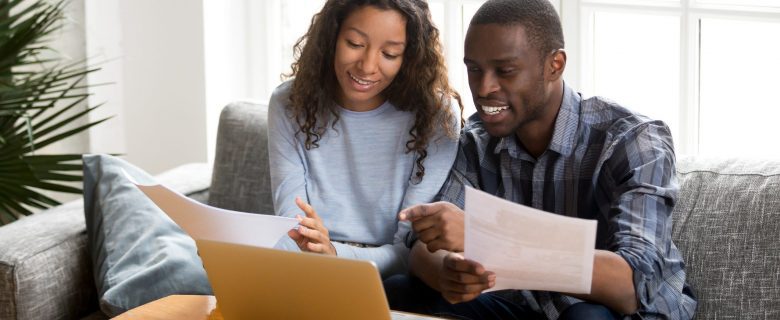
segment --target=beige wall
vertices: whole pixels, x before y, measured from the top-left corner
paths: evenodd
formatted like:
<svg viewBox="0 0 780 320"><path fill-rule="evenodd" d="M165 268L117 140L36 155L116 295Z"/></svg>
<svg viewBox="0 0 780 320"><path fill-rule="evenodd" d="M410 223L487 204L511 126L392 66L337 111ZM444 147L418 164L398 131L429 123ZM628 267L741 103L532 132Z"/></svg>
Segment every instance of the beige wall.
<svg viewBox="0 0 780 320"><path fill-rule="evenodd" d="M154 174L185 163L206 161L206 124L203 29L203 1L181 0L135 0L131 1L109 0L82 0L85 4L87 51L90 63L104 68L89 80L93 83L113 82L112 84L94 89L95 95L89 103L107 102L106 108L93 115L95 119L110 115L116 116L106 124L93 129L90 134L90 151L105 153L123 153L125 159Z"/></svg>

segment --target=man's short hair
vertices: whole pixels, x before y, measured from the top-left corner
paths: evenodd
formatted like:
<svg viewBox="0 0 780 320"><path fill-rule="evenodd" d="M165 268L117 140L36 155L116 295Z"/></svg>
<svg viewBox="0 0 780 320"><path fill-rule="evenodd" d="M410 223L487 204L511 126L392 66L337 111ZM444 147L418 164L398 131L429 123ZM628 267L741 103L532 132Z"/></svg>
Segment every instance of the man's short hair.
<svg viewBox="0 0 780 320"><path fill-rule="evenodd" d="M520 25L524 27L530 45L538 50L542 59L554 50L564 48L564 39L560 19L555 9L548 0L489 0L480 7L471 20L470 25L496 24L504 26Z"/></svg>

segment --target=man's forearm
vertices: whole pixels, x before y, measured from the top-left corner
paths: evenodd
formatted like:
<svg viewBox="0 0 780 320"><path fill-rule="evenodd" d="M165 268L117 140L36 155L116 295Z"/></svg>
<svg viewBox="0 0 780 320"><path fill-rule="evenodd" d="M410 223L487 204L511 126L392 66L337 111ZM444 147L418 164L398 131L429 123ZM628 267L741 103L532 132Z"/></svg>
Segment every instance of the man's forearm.
<svg viewBox="0 0 780 320"><path fill-rule="evenodd" d="M633 280L633 271L626 261L622 257L611 251L600 250L596 250L594 258L593 275L592 280L591 293L586 295L582 294L569 294L572 296L602 304L622 314L632 314L636 312L638 305Z"/></svg>
<svg viewBox="0 0 780 320"><path fill-rule="evenodd" d="M409 261L411 273L422 280L426 285L441 293L441 289L439 285L439 273L442 267L443 259L448 252L443 250L440 250L434 253L428 252L425 244L420 241L416 241L411 250Z"/></svg>

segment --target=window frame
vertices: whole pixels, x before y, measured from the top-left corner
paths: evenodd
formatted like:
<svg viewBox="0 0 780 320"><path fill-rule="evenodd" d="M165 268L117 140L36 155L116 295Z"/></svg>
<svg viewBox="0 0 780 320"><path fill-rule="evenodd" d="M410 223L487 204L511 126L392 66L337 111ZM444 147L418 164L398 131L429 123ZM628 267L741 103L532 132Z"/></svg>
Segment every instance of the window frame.
<svg viewBox="0 0 780 320"><path fill-rule="evenodd" d="M674 144L678 154L689 154L694 155L699 153L700 129L700 75L699 71L701 19L711 18L724 19L735 19L743 21L780 21L780 7L766 7L760 6L707 4L697 0L661 1L645 0L561 0L561 16L564 32L568 62L574 68L567 68L566 80L575 87L588 94L593 85L593 74L592 65L594 49L593 44L594 39L593 14L599 11L671 15L679 16L680 22L680 34L679 111L679 138Z"/></svg>

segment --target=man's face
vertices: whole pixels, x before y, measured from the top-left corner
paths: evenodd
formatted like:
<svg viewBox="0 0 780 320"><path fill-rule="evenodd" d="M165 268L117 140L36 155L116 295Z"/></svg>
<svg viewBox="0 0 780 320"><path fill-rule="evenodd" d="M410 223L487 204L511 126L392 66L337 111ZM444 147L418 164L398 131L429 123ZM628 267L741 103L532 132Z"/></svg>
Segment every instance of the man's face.
<svg viewBox="0 0 780 320"><path fill-rule="evenodd" d="M496 24L470 25L465 41L464 60L467 70L470 88L478 114L483 121L489 134L496 137L506 137L537 120L544 114L549 95L544 74L544 60L540 58L539 51L528 43L524 26L518 25L503 26Z"/></svg>

